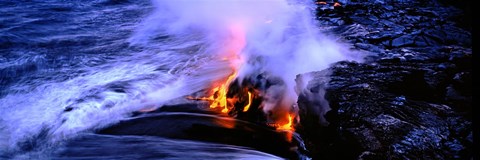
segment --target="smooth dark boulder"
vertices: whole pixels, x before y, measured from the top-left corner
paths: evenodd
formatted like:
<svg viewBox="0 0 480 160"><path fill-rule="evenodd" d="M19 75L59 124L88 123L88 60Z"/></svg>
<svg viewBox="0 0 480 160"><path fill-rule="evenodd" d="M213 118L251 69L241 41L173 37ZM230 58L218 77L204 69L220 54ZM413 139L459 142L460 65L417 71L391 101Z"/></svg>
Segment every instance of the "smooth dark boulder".
<svg viewBox="0 0 480 160"><path fill-rule="evenodd" d="M298 159L302 156L303 148L293 132L280 132L273 129L236 119L228 117L211 114L184 112L177 112L181 109L173 109L175 106L170 106L172 109L164 109L150 113L142 114L109 127L97 131L98 134L113 135L126 135L149 136L153 136L177 139L195 140L248 147L271 154L290 159Z"/></svg>

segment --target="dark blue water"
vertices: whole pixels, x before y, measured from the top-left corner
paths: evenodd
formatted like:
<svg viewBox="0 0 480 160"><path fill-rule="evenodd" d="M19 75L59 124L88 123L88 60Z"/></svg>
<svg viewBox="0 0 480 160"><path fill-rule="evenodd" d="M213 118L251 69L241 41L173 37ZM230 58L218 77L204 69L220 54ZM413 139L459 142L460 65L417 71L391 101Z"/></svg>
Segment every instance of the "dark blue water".
<svg viewBox="0 0 480 160"><path fill-rule="evenodd" d="M29 92L27 88L18 87L23 83L32 84L36 80L46 83L64 81L86 72L85 67L93 67L103 64L120 56L124 56L140 49L134 47L130 47L126 40L132 33L133 29L151 9L146 1L139 1L134 3L127 1L53 1L0 1L0 57L0 96L3 97L10 93Z"/></svg>

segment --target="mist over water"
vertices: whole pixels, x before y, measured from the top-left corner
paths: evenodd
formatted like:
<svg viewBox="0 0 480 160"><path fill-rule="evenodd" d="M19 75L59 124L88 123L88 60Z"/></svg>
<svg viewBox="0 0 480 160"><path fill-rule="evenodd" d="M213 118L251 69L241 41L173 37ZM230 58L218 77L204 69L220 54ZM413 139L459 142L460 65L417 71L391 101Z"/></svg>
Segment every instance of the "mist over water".
<svg viewBox="0 0 480 160"><path fill-rule="evenodd" d="M192 1L188 0L160 0L118 3L111 1L100 1L68 3L53 0L46 3L5 4L1 10L11 13L0 17L3 23L0 27L0 35L9 39L10 46L1 46L0 67L1 78L0 113L0 155L31 154L28 152L42 152L82 133L87 133L115 123L128 117L135 111L160 107L164 104L182 101L184 97L206 88L214 81L225 77L232 73L232 64L238 69L240 78L264 72L280 77L286 82L284 101L289 104L294 103L297 97L294 92L295 78L297 74L325 69L333 62L349 59L350 52L342 45L319 32L311 15L313 4L309 0L301 1L273 0L231 0L227 1L209 0ZM236 60L226 61L222 58L234 56ZM22 5L30 10L22 9ZM272 109L266 106L265 110Z"/></svg>
<svg viewBox="0 0 480 160"><path fill-rule="evenodd" d="M151 15L145 28L139 32L145 34L146 33L159 34L164 32L170 35L181 37L189 35L199 35L205 43L207 54L219 57L227 56L233 54L237 55L241 62L235 62L236 67L239 71L239 78L241 79L267 72L270 76L281 77L285 83L286 87L272 92L283 92L282 105L289 106L296 102L297 95L294 90L296 75L307 72L323 70L333 63L342 60L359 60L346 46L323 34L319 30L314 20L313 11L315 7L312 1L290 0L266 0L262 1L248 0L233 0L227 1L205 0L193 2L186 0L173 1L167 0L155 0L156 11ZM280 104L276 103L270 104L264 103L263 109L267 111ZM141 43L142 39L135 36L131 39ZM234 48L229 50L223 50L226 48ZM167 27L159 27L164 25Z"/></svg>

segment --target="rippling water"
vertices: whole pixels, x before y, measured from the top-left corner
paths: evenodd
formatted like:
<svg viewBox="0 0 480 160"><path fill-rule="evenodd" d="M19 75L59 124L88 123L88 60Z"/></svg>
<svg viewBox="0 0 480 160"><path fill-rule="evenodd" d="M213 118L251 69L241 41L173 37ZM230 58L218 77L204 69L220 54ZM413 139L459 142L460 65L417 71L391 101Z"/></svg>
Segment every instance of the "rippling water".
<svg viewBox="0 0 480 160"><path fill-rule="evenodd" d="M202 44L194 34L181 38L173 38L166 35L155 36L136 33L139 29L146 28L143 21L152 11L151 1L145 0L137 1L119 0L73 1L43 0L41 1L0 1L0 115L0 154L5 158L42 156L66 140L116 122L126 117L133 111L160 105L165 102L200 90L212 79L222 76L222 72L216 71L226 65L219 62L215 67L201 68L205 62L214 63L209 57L201 54ZM173 142L161 138L156 146L164 150L172 150L172 146L162 147L161 143ZM213 145L196 142L177 142L181 143L190 143L194 146ZM188 89L181 89L188 85Z"/></svg>
<svg viewBox="0 0 480 160"><path fill-rule="evenodd" d="M58 154L52 159L282 159L282 158L243 147L228 145L212 143L184 140L174 140L157 137L135 136L114 136L104 135L91 134L87 135L84 135L77 139L72 143L56 151Z"/></svg>

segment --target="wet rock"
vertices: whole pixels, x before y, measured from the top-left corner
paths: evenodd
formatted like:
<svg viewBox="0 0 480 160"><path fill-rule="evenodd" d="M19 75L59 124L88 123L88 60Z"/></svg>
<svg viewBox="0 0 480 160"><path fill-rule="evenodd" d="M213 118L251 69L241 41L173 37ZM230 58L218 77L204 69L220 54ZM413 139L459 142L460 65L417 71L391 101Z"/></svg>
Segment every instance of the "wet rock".
<svg viewBox="0 0 480 160"><path fill-rule="evenodd" d="M472 154L471 126L472 110L472 76L471 26L461 20L468 16L468 10L446 5L460 2L406 0L388 0L382 1L372 0L370 1L347 1L341 10L332 9L319 14L324 17L345 20L345 24L326 27L352 44L357 49L372 52L366 59L366 64L350 62L339 62L327 70L300 75L299 77L312 77L306 86L306 90L301 93L298 100L300 119L298 131L306 141L307 148L316 159L470 159ZM333 24L328 19L324 19L325 24ZM330 108L326 113L319 108ZM316 94L312 91L321 91L322 94ZM328 122L323 122L320 117Z"/></svg>
<svg viewBox="0 0 480 160"><path fill-rule="evenodd" d="M391 46L394 47L400 47L413 46L415 43L414 36L410 35L405 35L401 36L392 40Z"/></svg>
<svg viewBox="0 0 480 160"><path fill-rule="evenodd" d="M383 41L392 39L394 37L398 36L397 34L384 31L383 32L377 31L373 31L375 32L370 32L367 36L366 34L366 39L371 43L377 43Z"/></svg>
<svg viewBox="0 0 480 160"><path fill-rule="evenodd" d="M371 64L361 64L353 62L340 62L331 67L329 71L314 72L303 75L313 77L306 86L306 91L317 90L324 90L323 100L328 100L327 104L318 102L322 97L313 99L305 92L301 94L298 101L301 120L298 130L306 141L311 142L306 144L308 150L315 150L312 157L332 159L339 158L357 159L361 158L380 159L447 159L456 158L467 159L472 156L471 143L467 138L471 130L471 119L448 100L443 100L450 95L448 90L438 89L442 86L449 86L453 88L453 84L462 82L469 77L466 72L454 73L447 73L435 70L439 64L434 61L408 61L403 62L381 61ZM307 113L313 111L312 106L321 107L329 106L331 110L325 114L315 113ZM328 125L322 125L318 120L314 121L319 116L324 116L328 122ZM471 106L470 100L458 99L465 106ZM465 91L455 90L451 97L466 93ZM404 49L403 52L415 52ZM454 67L453 70L459 69Z"/></svg>
<svg viewBox="0 0 480 160"><path fill-rule="evenodd" d="M464 45L468 46L471 45L471 40L472 38L470 33L461 29L458 28L451 25L448 25L444 27L444 32L449 33L445 35L444 39L445 39L447 44L455 44Z"/></svg>
<svg viewBox="0 0 480 160"><path fill-rule="evenodd" d="M435 41L435 40L428 37L428 36L421 35L416 37L415 38L415 45L418 46L422 47L423 46L435 46L439 44Z"/></svg>
<svg viewBox="0 0 480 160"><path fill-rule="evenodd" d="M300 154L296 151L303 149L294 138L289 139L292 135L292 133L277 132L268 128L244 121L238 120L232 118L217 116L209 114L204 114L184 112L157 111L159 112L142 115L119 122L119 123L102 129L97 131L97 134L106 135L116 135L125 136L132 135L147 136L162 137L178 139L196 140L249 147L261 151L277 155L289 159L299 159Z"/></svg>
<svg viewBox="0 0 480 160"><path fill-rule="evenodd" d="M382 51L378 46L370 44L362 43L355 43L354 46L360 49L367 50L372 52L379 53Z"/></svg>
<svg viewBox="0 0 480 160"><path fill-rule="evenodd" d="M343 25L345 23L344 20L343 20L339 18L331 18L330 21L335 25L340 26L338 25Z"/></svg>
<svg viewBox="0 0 480 160"><path fill-rule="evenodd" d="M471 46L471 35L467 27L462 25L466 23L457 22L463 15L463 10L445 5L436 1L420 1L414 0L412 1L371 1L365 2L349 1L345 3L341 9L323 9L318 11L317 14L320 18L320 24L327 25L334 29L347 27L344 25L361 25L366 31L352 32L351 30L342 30L346 32L338 33L345 37L348 41L356 43L369 43L375 45L382 45L388 48L394 48L410 46L424 47L431 46L454 45ZM366 33L364 36L358 36L359 32ZM326 5L318 5L321 7Z"/></svg>
<svg viewBox="0 0 480 160"><path fill-rule="evenodd" d="M471 105L472 101L472 83L473 85L472 77L471 66L471 61L465 58L461 63L457 63L451 64L459 68L463 68L463 70L457 71L453 76L449 76L452 83L446 86L445 100L450 102L452 106L470 116L471 116L472 109Z"/></svg>

